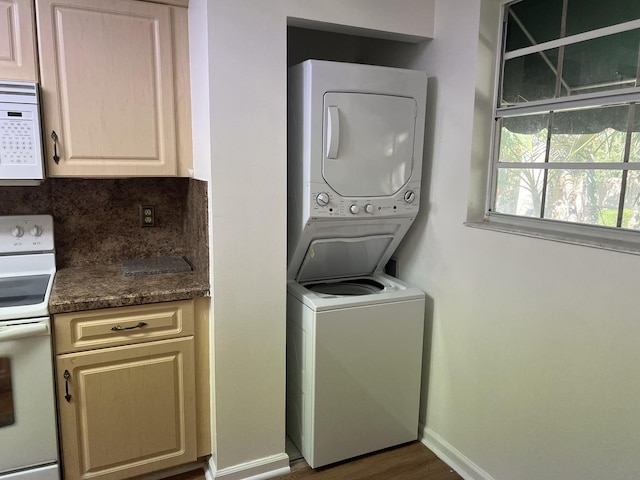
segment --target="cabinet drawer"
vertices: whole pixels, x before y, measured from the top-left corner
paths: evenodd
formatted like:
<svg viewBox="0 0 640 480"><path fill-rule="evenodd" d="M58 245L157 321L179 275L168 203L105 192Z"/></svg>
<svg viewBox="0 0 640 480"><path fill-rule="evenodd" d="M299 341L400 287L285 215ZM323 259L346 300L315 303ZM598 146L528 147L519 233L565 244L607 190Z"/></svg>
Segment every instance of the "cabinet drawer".
<svg viewBox="0 0 640 480"><path fill-rule="evenodd" d="M121 307L54 315L54 329L56 353L60 354L121 345L146 342L156 340L194 335L194 308L192 300L126 307Z"/></svg>

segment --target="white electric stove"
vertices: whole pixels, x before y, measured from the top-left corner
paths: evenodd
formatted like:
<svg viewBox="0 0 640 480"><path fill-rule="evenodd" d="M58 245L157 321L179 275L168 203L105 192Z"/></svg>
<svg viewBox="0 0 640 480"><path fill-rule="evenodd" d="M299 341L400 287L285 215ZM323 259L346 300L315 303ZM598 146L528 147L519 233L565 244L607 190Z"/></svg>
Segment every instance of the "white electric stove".
<svg viewBox="0 0 640 480"><path fill-rule="evenodd" d="M0 216L0 446L0 480L60 480L58 454L51 338L51 327L48 309L48 302L55 274L53 218L46 215L29 215L25 216Z"/></svg>

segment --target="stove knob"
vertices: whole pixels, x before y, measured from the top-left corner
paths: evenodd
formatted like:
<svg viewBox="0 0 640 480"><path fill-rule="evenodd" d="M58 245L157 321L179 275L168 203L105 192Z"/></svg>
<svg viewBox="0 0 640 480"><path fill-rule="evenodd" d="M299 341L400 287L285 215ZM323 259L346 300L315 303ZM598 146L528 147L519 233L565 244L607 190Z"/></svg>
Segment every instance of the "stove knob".
<svg viewBox="0 0 640 480"><path fill-rule="evenodd" d="M24 233L24 229L20 226L16 226L12 228L11 233L12 236L17 238L22 237Z"/></svg>
<svg viewBox="0 0 640 480"><path fill-rule="evenodd" d="M350 212L353 214L358 214L360 210L360 207L357 205L351 205L350 208Z"/></svg>
<svg viewBox="0 0 640 480"><path fill-rule="evenodd" d="M321 206L325 206L328 205L330 198L328 194L323 192L319 193L316 197L316 201L317 205Z"/></svg>
<svg viewBox="0 0 640 480"><path fill-rule="evenodd" d="M364 208L366 213L371 214L374 212L374 206L370 204L366 204Z"/></svg>
<svg viewBox="0 0 640 480"><path fill-rule="evenodd" d="M29 231L30 235L34 237L40 237L43 232L43 228L37 225L34 225Z"/></svg>

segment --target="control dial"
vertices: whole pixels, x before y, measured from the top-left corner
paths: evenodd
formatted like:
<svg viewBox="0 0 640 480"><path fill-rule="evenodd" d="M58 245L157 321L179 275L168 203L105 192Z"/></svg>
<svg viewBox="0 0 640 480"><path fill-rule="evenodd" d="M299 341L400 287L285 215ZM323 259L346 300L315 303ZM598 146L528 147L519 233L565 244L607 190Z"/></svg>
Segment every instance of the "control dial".
<svg viewBox="0 0 640 480"><path fill-rule="evenodd" d="M405 192L404 197L405 202L410 204L411 203L415 200L415 193L413 190L409 190Z"/></svg>
<svg viewBox="0 0 640 480"><path fill-rule="evenodd" d="M366 204L364 208L365 212L369 214L372 214L374 211L374 206L370 204Z"/></svg>
<svg viewBox="0 0 640 480"><path fill-rule="evenodd" d="M24 233L24 229L20 226L16 226L12 228L11 233L12 236L18 238L22 237Z"/></svg>
<svg viewBox="0 0 640 480"><path fill-rule="evenodd" d="M35 237L39 237L42 235L43 231L42 227L38 226L39 225L34 225L34 226L30 228L29 232L31 236Z"/></svg>
<svg viewBox="0 0 640 480"><path fill-rule="evenodd" d="M350 206L350 212L353 214L358 214L360 212L360 208L359 206L354 204Z"/></svg>
<svg viewBox="0 0 640 480"><path fill-rule="evenodd" d="M324 192L322 192L318 194L317 193L316 200L317 205L322 206L327 206L330 200L329 194Z"/></svg>

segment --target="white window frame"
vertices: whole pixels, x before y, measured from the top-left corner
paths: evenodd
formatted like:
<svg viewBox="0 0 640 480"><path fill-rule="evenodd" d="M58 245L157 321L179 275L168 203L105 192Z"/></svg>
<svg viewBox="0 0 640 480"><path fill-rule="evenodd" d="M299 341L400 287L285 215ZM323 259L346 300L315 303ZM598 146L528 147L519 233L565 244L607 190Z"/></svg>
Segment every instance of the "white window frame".
<svg viewBox="0 0 640 480"><path fill-rule="evenodd" d="M636 86L603 92L579 94L500 107L503 61L572 44L640 28L640 19L635 20L566 37L507 52L503 55L506 38L506 17L509 5L516 2L505 0L501 3L501 13L499 39L495 74L492 125L492 134L490 146L491 158L486 196L485 221L466 223L471 226L576 244L580 244L636 254L640 254L640 231L624 229L619 227L609 227L561 221L551 219L520 216L494 212L497 178L499 168L522 168L522 164L508 165L498 162L500 143L499 119L526 114L547 113L551 110L567 109L627 104L635 102L640 110L640 86ZM614 167L610 164L584 163L576 163L572 165L560 162L557 166L547 163L528 163L526 168L537 168L550 170L556 168L594 169L609 168L632 170L640 170L640 162L626 162L623 169L619 164ZM635 84L640 85L640 75Z"/></svg>

